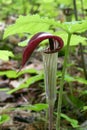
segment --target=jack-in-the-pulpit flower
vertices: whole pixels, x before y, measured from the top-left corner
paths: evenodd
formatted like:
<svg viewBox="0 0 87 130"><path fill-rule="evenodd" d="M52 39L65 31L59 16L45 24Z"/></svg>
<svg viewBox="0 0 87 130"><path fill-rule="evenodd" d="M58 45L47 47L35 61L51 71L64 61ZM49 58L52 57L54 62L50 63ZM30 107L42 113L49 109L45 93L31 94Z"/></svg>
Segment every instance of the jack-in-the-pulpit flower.
<svg viewBox="0 0 87 130"><path fill-rule="evenodd" d="M40 32L36 34L30 39L28 44L23 53L22 66L23 67L28 60L35 49L38 45L38 43L39 45L41 41L48 39L49 41L49 47L45 50L43 51L46 53L54 53L59 51L63 46L63 40L59 37L46 32Z"/></svg>
<svg viewBox="0 0 87 130"><path fill-rule="evenodd" d="M59 37L46 32L40 32L36 34L30 39L28 44L23 53L22 66L23 67L28 60L35 49L41 41L48 39L49 45L49 47L42 51L43 60L44 68L44 74L45 86L46 96L49 107L49 130L52 130L53 126L53 110L56 97L56 77L57 65L57 61L58 53L57 53L63 46L63 40Z"/></svg>

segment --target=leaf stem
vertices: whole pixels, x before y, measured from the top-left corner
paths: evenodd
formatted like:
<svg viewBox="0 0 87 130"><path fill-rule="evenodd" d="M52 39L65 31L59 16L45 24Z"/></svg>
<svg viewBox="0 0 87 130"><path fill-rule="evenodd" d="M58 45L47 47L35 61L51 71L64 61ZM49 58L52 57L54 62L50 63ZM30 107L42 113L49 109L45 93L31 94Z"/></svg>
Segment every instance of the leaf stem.
<svg viewBox="0 0 87 130"><path fill-rule="evenodd" d="M67 45L66 48L65 53L64 64L63 68L61 81L60 84L60 88L59 95L58 104L57 113L56 126L56 130L60 130L60 120L61 112L62 100L63 88L65 75L67 62L68 57L69 53L69 46L71 38L71 33L68 33Z"/></svg>

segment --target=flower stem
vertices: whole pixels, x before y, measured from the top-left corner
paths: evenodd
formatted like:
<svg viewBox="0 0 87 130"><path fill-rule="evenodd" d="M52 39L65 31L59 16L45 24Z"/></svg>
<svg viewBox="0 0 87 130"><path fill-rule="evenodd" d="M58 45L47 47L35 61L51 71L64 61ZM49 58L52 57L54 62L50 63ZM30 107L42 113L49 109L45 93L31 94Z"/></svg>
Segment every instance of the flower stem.
<svg viewBox="0 0 87 130"><path fill-rule="evenodd" d="M68 33L67 46L66 45L65 55L63 68L61 80L60 85L59 97L58 102L57 114L56 125L56 130L60 130L60 120L61 112L62 100L63 88L65 75L67 63L67 61L69 53L69 46L71 38L71 33Z"/></svg>
<svg viewBox="0 0 87 130"><path fill-rule="evenodd" d="M53 130L53 112L54 104L49 104L49 130Z"/></svg>
<svg viewBox="0 0 87 130"><path fill-rule="evenodd" d="M44 69L45 85L46 96L48 105L49 105L48 113L49 119L49 130L52 130L53 128L53 111L54 105L56 98L56 79L57 65L57 59L58 53L53 53L49 54L43 53L43 57Z"/></svg>

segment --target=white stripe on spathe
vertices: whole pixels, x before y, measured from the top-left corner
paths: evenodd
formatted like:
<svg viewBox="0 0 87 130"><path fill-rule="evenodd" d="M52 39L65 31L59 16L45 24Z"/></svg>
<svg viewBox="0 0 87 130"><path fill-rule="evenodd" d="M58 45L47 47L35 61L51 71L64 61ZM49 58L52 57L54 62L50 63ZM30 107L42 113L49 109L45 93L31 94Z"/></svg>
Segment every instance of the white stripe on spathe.
<svg viewBox="0 0 87 130"><path fill-rule="evenodd" d="M37 37L43 37L48 35L51 36L53 35L49 33L44 33L42 34L41 34Z"/></svg>

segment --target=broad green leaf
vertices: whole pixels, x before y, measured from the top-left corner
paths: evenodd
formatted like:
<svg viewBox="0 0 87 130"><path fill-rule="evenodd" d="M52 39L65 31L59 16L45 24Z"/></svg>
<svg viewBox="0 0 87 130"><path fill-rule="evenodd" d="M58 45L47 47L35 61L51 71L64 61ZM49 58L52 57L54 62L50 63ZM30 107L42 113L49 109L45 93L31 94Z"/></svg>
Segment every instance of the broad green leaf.
<svg viewBox="0 0 87 130"><path fill-rule="evenodd" d="M36 69L30 68L32 69L27 69L23 70L18 73L17 72L16 70L10 70L4 71L0 71L0 76L6 75L8 78L17 78L23 74L28 73L32 74L36 74L39 73Z"/></svg>
<svg viewBox="0 0 87 130"><path fill-rule="evenodd" d="M69 122L71 123L69 124L71 124L73 128L75 128L79 127L78 121L69 117L66 115L62 113L61 112L61 117L65 119Z"/></svg>
<svg viewBox="0 0 87 130"><path fill-rule="evenodd" d="M0 50L0 59L6 61L10 60L9 59L9 57L14 57L13 53L11 51L5 50Z"/></svg>
<svg viewBox="0 0 87 130"><path fill-rule="evenodd" d="M15 24L8 26L6 30L5 29L4 38L10 35L20 33L26 33L33 34L39 32L48 31L50 26L50 25L54 24L55 21L53 19L43 18L42 16L42 18L38 15L29 15L25 16L21 16L17 19Z"/></svg>
<svg viewBox="0 0 87 130"><path fill-rule="evenodd" d="M10 118L8 115L4 114L2 115L0 115L0 124L2 124L11 119Z"/></svg>
<svg viewBox="0 0 87 130"><path fill-rule="evenodd" d="M42 2L49 3L54 2L54 0L47 0L49 1L45 0L40 1Z"/></svg>
<svg viewBox="0 0 87 130"><path fill-rule="evenodd" d="M43 79L43 74L39 74L39 75L34 76L28 79L18 87L7 92L9 94L10 94L20 89L23 89L28 87L34 83Z"/></svg>
<svg viewBox="0 0 87 130"><path fill-rule="evenodd" d="M34 0L33 3L35 4L36 3L40 3L41 4L54 2L54 0L47 0L49 1L45 0Z"/></svg>
<svg viewBox="0 0 87 130"><path fill-rule="evenodd" d="M60 24L56 22L55 25L57 27L59 27L68 33L71 33L72 34L76 32L81 32L79 33L84 32L87 30L87 20L83 20L81 21L76 21L68 22L60 23Z"/></svg>
<svg viewBox="0 0 87 130"><path fill-rule="evenodd" d="M73 5L72 0L58 0L58 3L61 4L68 5L72 5L72 3Z"/></svg>
<svg viewBox="0 0 87 130"><path fill-rule="evenodd" d="M21 42L18 43L18 45L22 47L27 46L29 39L25 40Z"/></svg>
<svg viewBox="0 0 87 130"><path fill-rule="evenodd" d="M30 110L37 111L37 112L48 108L48 104L40 103L39 104L31 105L24 106L23 109L28 110Z"/></svg>
<svg viewBox="0 0 87 130"><path fill-rule="evenodd" d="M87 45L86 41L87 39L87 38L83 37L79 35L72 34L72 36L70 42L70 46L75 46L79 44L80 43L82 43L82 45ZM58 32L54 33L54 34L59 36L63 39L65 47L67 44L68 34L67 33L62 31L63 32Z"/></svg>
<svg viewBox="0 0 87 130"><path fill-rule="evenodd" d="M49 31L53 32L51 31L53 30L49 27L53 26L55 28L60 28L67 32L67 33L82 32L86 31L87 29L87 20L77 21L69 22L61 23L58 21L53 20L55 19L51 19L44 17L46 18L41 17L38 15L29 15L25 16L21 16L17 19L15 24L8 26L6 30L5 29L4 38L10 35L20 33L25 33L34 34L38 32Z"/></svg>
<svg viewBox="0 0 87 130"><path fill-rule="evenodd" d="M63 23L63 27L65 24L65 26L67 30L65 31L71 32L69 33L80 32L80 33L86 31L87 29L87 20L83 20L81 21L77 21L67 22Z"/></svg>

